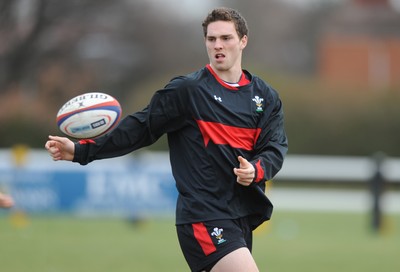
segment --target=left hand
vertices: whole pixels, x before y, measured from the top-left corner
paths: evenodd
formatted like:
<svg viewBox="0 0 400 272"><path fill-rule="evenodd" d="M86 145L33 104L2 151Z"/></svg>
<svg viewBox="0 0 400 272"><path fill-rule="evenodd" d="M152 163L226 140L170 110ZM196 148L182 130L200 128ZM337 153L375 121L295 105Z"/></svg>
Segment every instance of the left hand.
<svg viewBox="0 0 400 272"><path fill-rule="evenodd" d="M233 170L235 174L237 177L237 182L242 185L244 186L248 186L253 182L255 175L255 170L252 164L246 160L246 159L241 156L238 157L239 163L239 168L234 168Z"/></svg>
<svg viewBox="0 0 400 272"><path fill-rule="evenodd" d="M12 198L11 197L11 196L4 194L0 192L0 207L3 208L9 208L13 206L14 204L14 202Z"/></svg>

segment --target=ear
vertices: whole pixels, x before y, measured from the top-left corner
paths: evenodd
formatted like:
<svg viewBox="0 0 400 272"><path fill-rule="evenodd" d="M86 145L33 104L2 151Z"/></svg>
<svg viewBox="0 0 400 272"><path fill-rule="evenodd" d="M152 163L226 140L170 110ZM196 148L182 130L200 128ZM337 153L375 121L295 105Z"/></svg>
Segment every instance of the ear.
<svg viewBox="0 0 400 272"><path fill-rule="evenodd" d="M247 46L248 38L248 37L249 36L245 35L241 38L240 43L241 43L240 48L242 50Z"/></svg>

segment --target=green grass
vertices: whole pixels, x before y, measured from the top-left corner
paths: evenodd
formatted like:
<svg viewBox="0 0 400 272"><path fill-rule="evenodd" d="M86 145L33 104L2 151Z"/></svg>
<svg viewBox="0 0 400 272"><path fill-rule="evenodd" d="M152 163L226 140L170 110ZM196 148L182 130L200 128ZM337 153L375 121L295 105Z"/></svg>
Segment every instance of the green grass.
<svg viewBox="0 0 400 272"><path fill-rule="evenodd" d="M119 219L85 219L65 216L29 217L25 218L21 215L2 212L0 216L0 272L48 272L113 271L117 272L132 271L189 271L179 248L172 219L163 219L146 221L135 224ZM364 214L344 213L275 212L271 222L263 226L256 232L253 253L261 271L292 272L316 272L347 271L352 272L363 271L397 272L400 268L400 215L385 216L385 227L380 234L373 233L369 224L369 216Z"/></svg>

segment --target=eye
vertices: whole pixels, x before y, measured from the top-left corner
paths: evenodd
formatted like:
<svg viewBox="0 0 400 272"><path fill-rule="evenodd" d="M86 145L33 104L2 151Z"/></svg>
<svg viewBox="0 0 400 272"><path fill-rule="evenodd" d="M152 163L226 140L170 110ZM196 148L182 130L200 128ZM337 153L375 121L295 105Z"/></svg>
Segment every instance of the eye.
<svg viewBox="0 0 400 272"><path fill-rule="evenodd" d="M207 40L210 42L212 42L216 40L215 37L207 37Z"/></svg>

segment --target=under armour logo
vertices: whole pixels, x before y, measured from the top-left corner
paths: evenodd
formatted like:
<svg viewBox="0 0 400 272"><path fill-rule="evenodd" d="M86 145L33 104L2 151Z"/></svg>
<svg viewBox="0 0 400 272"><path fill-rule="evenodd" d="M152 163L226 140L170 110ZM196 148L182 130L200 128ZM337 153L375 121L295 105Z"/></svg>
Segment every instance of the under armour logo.
<svg viewBox="0 0 400 272"><path fill-rule="evenodd" d="M217 101L222 102L222 101L221 97L216 97L218 96L214 95L214 99Z"/></svg>

